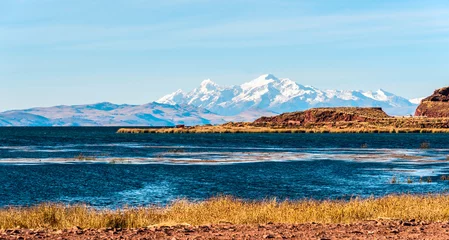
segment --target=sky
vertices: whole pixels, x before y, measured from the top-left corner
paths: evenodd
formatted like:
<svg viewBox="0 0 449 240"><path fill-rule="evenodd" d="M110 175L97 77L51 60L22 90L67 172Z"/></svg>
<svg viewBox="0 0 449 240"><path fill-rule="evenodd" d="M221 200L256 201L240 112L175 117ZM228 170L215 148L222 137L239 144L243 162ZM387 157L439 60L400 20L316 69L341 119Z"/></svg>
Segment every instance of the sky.
<svg viewBox="0 0 449 240"><path fill-rule="evenodd" d="M41 106L84 104L108 101L115 103L141 104L151 102L178 89L191 90L199 85L202 80L210 79L221 85L239 85L266 73L271 73L280 78L289 78L303 85L311 85L320 89L365 90L383 89L407 98L423 97L431 94L434 89L449 85L449 0L378 0L374 1L354 0L189 0L22 0L0 0L0 111Z"/></svg>

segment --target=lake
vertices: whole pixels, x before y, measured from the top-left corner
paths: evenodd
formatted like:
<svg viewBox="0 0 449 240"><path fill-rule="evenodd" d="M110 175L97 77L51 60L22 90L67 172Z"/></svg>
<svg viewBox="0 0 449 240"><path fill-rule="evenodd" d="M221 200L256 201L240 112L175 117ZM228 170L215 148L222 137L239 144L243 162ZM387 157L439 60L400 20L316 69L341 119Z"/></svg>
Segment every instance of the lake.
<svg viewBox="0 0 449 240"><path fill-rule="evenodd" d="M248 200L259 200L275 198L280 200L319 199L347 199L353 197L368 197L399 193L444 193L448 189L449 181L444 179L449 173L449 135L445 134L139 134L116 134L117 128L104 127L30 128L0 128L0 206L17 205L23 206L45 202L84 203L101 208L113 208L127 206L163 205L182 198L197 201L220 195L229 195Z"/></svg>

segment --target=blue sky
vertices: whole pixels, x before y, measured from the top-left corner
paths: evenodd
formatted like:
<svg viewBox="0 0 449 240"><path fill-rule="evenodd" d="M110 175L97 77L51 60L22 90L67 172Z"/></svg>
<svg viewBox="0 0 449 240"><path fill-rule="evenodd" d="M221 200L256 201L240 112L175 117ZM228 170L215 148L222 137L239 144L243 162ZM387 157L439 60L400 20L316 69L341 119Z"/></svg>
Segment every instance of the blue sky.
<svg viewBox="0 0 449 240"><path fill-rule="evenodd" d="M209 78L221 85L240 84L265 73L272 73L279 77L287 77L299 83L325 89L340 89L375 90L381 88L408 98L427 96L436 88L449 85L449 1L395 0L310 0L306 1L256 0L225 1L211 0L176 0L156 1L134 0L1 0L0 8L0 110L67 104L80 104L106 101L135 104L147 103L178 89L192 90L204 79Z"/></svg>

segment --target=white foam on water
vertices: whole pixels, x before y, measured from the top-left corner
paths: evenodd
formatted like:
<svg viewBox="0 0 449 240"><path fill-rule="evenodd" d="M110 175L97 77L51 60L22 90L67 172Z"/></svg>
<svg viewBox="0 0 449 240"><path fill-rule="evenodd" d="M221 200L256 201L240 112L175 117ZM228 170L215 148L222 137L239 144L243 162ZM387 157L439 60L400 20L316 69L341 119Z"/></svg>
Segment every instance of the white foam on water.
<svg viewBox="0 0 449 240"><path fill-rule="evenodd" d="M332 160L362 162L387 162L416 165L423 164L445 164L447 155L443 155L441 151L428 151L404 149L377 149L373 150L345 149L344 151L324 149L312 149L308 151L294 152L285 151L281 152L273 152L255 151L251 152L245 151L232 151L222 152L218 151L196 152L170 152L154 153L147 157L112 157L102 156L89 159L65 158L8 158L0 159L0 164L24 164L55 163L66 164L89 163L104 163L127 164L228 164L265 162L304 161Z"/></svg>
<svg viewBox="0 0 449 240"><path fill-rule="evenodd" d="M150 183L152 184L147 183L144 187L139 189L122 191L117 193L120 200L127 203L136 204L145 204L150 198L153 203L161 203L165 201L170 201L174 200L180 196L176 196L172 193L173 189L168 181L162 181L157 183Z"/></svg>

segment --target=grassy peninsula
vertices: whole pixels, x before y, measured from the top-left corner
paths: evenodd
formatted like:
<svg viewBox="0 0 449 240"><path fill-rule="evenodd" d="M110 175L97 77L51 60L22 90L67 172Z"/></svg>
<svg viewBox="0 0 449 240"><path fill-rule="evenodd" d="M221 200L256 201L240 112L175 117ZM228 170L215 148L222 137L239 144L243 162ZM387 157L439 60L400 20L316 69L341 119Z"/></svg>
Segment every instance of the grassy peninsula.
<svg viewBox="0 0 449 240"><path fill-rule="evenodd" d="M262 117L253 122L244 122L236 123L232 122L215 126L209 125L188 127L164 128L153 129L149 128L120 128L117 133L449 133L449 118L439 117L440 118L418 117L393 117L388 115L380 108L349 108L316 108L298 112L286 113L272 117Z"/></svg>

